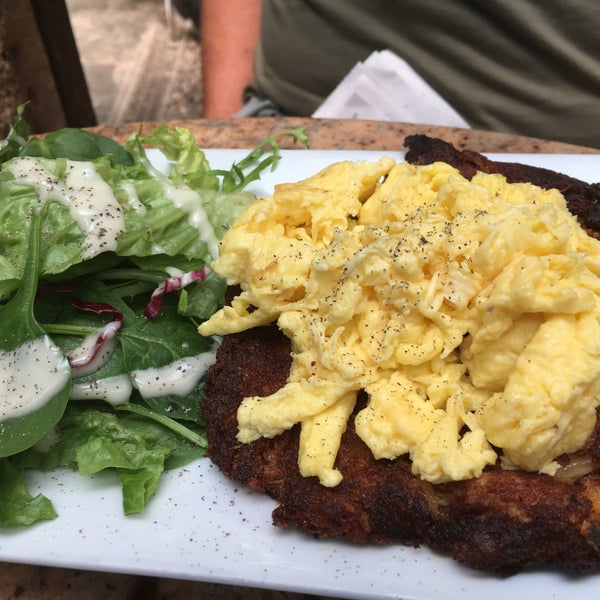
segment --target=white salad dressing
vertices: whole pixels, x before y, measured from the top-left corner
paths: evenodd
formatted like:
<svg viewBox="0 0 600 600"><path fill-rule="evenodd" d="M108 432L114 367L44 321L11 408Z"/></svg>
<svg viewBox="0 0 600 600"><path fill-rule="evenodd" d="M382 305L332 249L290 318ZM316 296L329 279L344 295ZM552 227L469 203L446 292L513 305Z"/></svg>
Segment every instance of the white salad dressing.
<svg viewBox="0 0 600 600"><path fill-rule="evenodd" d="M89 382L80 382L74 381L70 393L70 400L103 400L114 406L124 404L129 401L133 387L130 378L126 373Z"/></svg>
<svg viewBox="0 0 600 600"><path fill-rule="evenodd" d="M171 200L174 205L187 213L190 224L197 229L201 237L206 243L211 256L217 257L219 244L219 240L203 206L202 199L199 193L187 187L177 187L162 173L148 162L146 166L149 173L161 182L165 196Z"/></svg>
<svg viewBox="0 0 600 600"><path fill-rule="evenodd" d="M64 187L60 179L42 165L38 159L31 157L24 156L13 159L6 164L6 168L13 176L18 181L34 188L42 202L53 200L64 202Z"/></svg>
<svg viewBox="0 0 600 600"><path fill-rule="evenodd" d="M154 398L169 395L184 396L192 392L209 366L214 362L216 355L216 348L200 355L180 359L162 367L132 371L133 384L139 391L143 398Z"/></svg>
<svg viewBox="0 0 600 600"><path fill-rule="evenodd" d="M125 219L124 212L112 189L101 177L91 162L67 161L67 166L65 182L68 201L72 216L86 236L82 250L82 258L89 258L106 251L116 251L119 235L125 231Z"/></svg>
<svg viewBox="0 0 600 600"><path fill-rule="evenodd" d="M85 235L82 251L82 258L90 258L106 251L116 251L118 236L125 231L125 218L123 210L112 189L101 177L92 162L67 160L67 165L64 183L42 164L40 160L33 157L17 157L7 163L6 167L17 181L29 185L35 189L41 201L56 200L68 206L72 217Z"/></svg>
<svg viewBox="0 0 600 600"><path fill-rule="evenodd" d="M0 422L15 418L24 416L41 408L64 388L68 383L71 376L71 370L68 361L57 346L53 344L49 337L44 335L33 340L29 340L12 350L0 350Z"/></svg>
<svg viewBox="0 0 600 600"><path fill-rule="evenodd" d="M130 207L139 215L143 217L147 214L147 208L140 200L136 189L134 184L130 182L122 182L120 185L120 189L124 191L127 196L127 201Z"/></svg>
<svg viewBox="0 0 600 600"><path fill-rule="evenodd" d="M177 207L187 212L190 224L197 229L201 237L207 244L211 256L216 257L218 253L219 241L202 205L200 194L191 189L178 188L171 184L167 184L163 183L165 194L173 203Z"/></svg>

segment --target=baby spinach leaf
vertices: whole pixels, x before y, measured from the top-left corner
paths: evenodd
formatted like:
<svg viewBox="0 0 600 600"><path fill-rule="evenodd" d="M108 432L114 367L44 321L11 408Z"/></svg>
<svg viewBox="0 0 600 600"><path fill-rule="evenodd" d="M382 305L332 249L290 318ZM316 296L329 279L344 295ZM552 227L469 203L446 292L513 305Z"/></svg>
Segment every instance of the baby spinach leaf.
<svg viewBox="0 0 600 600"><path fill-rule="evenodd" d="M211 349L213 343L211 339L200 336L194 326L186 327L182 325L182 320L176 313L176 309L169 305L165 305L159 316L152 320L140 316L132 323L128 323L121 332L119 339L124 352L127 370L131 372L136 370L161 367L185 357L196 356Z"/></svg>
<svg viewBox="0 0 600 600"><path fill-rule="evenodd" d="M64 128L47 134L42 138L33 138L28 141L21 153L29 156L51 158L67 158L73 160L93 160L103 156L109 156L115 163L126 166L131 166L135 163L133 157L121 144L110 138L88 131L75 128Z"/></svg>
<svg viewBox="0 0 600 600"><path fill-rule="evenodd" d="M52 343L43 329L35 319L33 307L38 283L38 274L40 261L41 227L44 211L39 207L32 211L27 254L24 271L18 290L8 302L0 307L0 352L5 368L2 377L4 381L0 396L0 413L4 419L0 423L0 456L10 456L31 446L41 439L58 421L63 413L67 403L71 386L71 375L68 361L58 347ZM48 349L46 361L36 362L35 371L22 373L24 357L34 362L40 347ZM41 398L44 404L28 412L12 405L19 396L18 389L25 390L26 397L19 398L22 404L38 406ZM42 398L51 380L57 392L48 399ZM36 387L23 386L32 377L37 383ZM6 417L12 409L18 416Z"/></svg>
<svg viewBox="0 0 600 600"><path fill-rule="evenodd" d="M149 398L144 398L144 402L152 409L161 414L165 415L171 419L184 422L189 421L200 424L204 423L202 412L200 406L199 398L201 397L203 386L202 381L192 392L186 396L171 395Z"/></svg>

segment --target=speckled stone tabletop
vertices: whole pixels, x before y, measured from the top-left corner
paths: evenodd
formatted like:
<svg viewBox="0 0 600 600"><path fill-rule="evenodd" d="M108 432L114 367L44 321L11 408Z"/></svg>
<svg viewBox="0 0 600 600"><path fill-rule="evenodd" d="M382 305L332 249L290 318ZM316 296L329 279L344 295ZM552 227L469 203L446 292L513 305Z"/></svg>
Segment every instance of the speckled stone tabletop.
<svg viewBox="0 0 600 600"><path fill-rule="evenodd" d="M600 149L588 148L565 143L525 137L512 134L375 121L343 120L320 120L290 117L222 120L196 120L176 121L169 124L189 128L202 148L252 148L270 135L292 128L304 126L312 149L329 149L402 150L405 136L420 133L443 139L459 147L482 152L591 154L600 153ZM40 566L4 563L0 572L0 600L51 600L163 600L299 600L317 597L301 594L208 583ZM104 126L93 128L97 132L122 141L135 131L149 132L160 123L131 123L112 127ZM281 147L291 147L285 139Z"/></svg>
<svg viewBox="0 0 600 600"><path fill-rule="evenodd" d="M252 118L220 120L193 120L171 121L171 125L186 127L192 131L200 146L204 148L252 148L269 136L295 127L304 127L309 137L311 149L329 149L402 150L404 137L420 133L446 140L459 148L467 148L482 152L531 153L599 153L600 149L586 148L565 143L525 137L512 134L465 129L454 129L436 126L429 126L380 121L336 120L288 117L284 118ZM96 132L122 140L141 127L143 131L148 132L160 124L146 122L107 127L103 126L94 128ZM281 147L289 147L291 143L284 141Z"/></svg>

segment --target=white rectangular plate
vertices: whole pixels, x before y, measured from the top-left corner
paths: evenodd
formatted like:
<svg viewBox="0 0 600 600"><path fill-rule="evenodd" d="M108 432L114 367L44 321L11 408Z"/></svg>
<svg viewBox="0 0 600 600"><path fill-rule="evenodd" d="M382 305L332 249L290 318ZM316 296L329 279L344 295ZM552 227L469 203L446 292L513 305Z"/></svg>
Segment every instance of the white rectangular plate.
<svg viewBox="0 0 600 600"><path fill-rule="evenodd" d="M0 561L14 562L196 580L368 600L400 598L407 600L477 600L571 598L595 598L600 588L600 574L574 579L552 571L527 572L505 579L465 569L448 558L432 553L427 548L413 549L395 545L384 547L359 547L336 541L319 541L291 530L276 529L270 522L275 503L267 497L226 480L207 458L166 474L144 515L123 517L120 487L115 477L107 474L84 478L68 470L28 475L31 494L44 493L52 500L60 516L55 521L0 533ZM402 160L402 153L286 150L276 171L265 175L251 190L260 195L269 194L274 183L300 180L335 160L373 158L386 154ZM600 181L600 155L489 155L493 157L548 167L590 181ZM246 153L238 150L210 150L206 154L212 166L227 168ZM155 152L150 156L157 166L165 166L162 158Z"/></svg>

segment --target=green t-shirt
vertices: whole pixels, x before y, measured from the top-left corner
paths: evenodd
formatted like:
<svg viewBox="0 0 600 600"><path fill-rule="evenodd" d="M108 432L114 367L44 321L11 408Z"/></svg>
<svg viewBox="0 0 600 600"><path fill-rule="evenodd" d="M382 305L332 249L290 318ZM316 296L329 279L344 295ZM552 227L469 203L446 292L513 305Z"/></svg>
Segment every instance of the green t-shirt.
<svg viewBox="0 0 600 600"><path fill-rule="evenodd" d="M365 59L375 50L390 49L406 61L475 128L510 132L600 147L600 129L595 126L600 115L600 1L590 0L263 0L261 41L255 57L255 86L258 92L270 98L287 113L302 116L310 115L357 62Z"/></svg>

